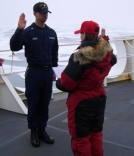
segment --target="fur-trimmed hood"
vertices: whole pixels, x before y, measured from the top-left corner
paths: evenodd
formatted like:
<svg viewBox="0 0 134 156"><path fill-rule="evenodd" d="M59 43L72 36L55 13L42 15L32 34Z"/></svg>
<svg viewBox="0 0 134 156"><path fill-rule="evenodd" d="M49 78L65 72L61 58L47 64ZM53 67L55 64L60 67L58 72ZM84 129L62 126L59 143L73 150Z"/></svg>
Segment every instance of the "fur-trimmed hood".
<svg viewBox="0 0 134 156"><path fill-rule="evenodd" d="M83 65L88 64L94 62L99 62L101 61L106 57L107 53L113 50L109 43L105 40L102 37L97 44L93 47L91 46L87 46L80 49L74 54L74 60L75 62L79 61L80 65Z"/></svg>

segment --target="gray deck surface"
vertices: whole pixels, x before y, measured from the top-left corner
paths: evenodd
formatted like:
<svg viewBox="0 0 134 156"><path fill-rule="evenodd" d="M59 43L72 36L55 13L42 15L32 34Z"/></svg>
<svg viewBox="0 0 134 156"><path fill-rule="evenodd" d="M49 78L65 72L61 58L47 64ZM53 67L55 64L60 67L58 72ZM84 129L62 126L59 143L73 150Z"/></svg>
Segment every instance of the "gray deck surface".
<svg viewBox="0 0 134 156"><path fill-rule="evenodd" d="M32 147L30 140L30 132L27 126L27 119L26 115L15 113L0 109L0 156L73 156L70 146L70 136L68 132L68 129L66 121L67 113L66 103L66 99L62 99L60 100L52 100L50 106L50 115L47 130L50 136L54 137L55 141L54 145L49 145L41 141L41 147L37 148ZM106 108L103 135L104 156L134 156L134 81L123 81L119 82L113 83L108 84L107 88L106 88L108 100L107 98L107 104Z"/></svg>

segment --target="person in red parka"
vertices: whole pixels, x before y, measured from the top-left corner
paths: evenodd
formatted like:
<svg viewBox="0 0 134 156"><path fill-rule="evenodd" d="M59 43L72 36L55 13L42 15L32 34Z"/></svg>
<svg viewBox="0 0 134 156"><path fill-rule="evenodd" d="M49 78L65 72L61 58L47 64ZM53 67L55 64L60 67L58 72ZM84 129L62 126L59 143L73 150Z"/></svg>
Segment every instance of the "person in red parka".
<svg viewBox="0 0 134 156"><path fill-rule="evenodd" d="M74 156L103 156L102 139L102 134L106 101L107 97L106 96L106 92L103 85L104 78L107 76L111 68L117 61L116 57L113 53L113 50L108 41L109 40L108 36L105 36L105 29L102 29L102 34L103 35L99 36L99 24L93 21L84 21L81 26L80 30L73 32L76 34L81 33L81 45L77 49L77 51L70 56L68 64L64 70L61 74L61 78L56 81L56 87L61 90L69 93L67 101L68 113L68 122L69 132L72 137L71 141L71 145Z"/></svg>

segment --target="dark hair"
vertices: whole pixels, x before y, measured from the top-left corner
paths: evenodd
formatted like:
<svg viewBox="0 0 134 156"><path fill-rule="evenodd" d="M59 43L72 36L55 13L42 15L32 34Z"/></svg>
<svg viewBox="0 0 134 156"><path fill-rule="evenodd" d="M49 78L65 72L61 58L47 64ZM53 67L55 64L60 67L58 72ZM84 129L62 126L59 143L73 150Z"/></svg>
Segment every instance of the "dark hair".
<svg viewBox="0 0 134 156"><path fill-rule="evenodd" d="M98 36L98 34L87 34L86 32L85 39L85 40L94 41L98 42L99 41ZM95 30L95 32L98 32L99 34L99 28L98 26Z"/></svg>
<svg viewBox="0 0 134 156"><path fill-rule="evenodd" d="M98 42L99 41L98 34L85 34L85 40L94 41Z"/></svg>

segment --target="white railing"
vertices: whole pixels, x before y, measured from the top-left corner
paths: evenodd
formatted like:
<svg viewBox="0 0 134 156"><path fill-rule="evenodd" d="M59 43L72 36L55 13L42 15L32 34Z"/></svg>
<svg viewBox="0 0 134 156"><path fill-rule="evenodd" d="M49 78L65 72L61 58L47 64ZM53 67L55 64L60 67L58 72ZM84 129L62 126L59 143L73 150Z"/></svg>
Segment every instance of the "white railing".
<svg viewBox="0 0 134 156"><path fill-rule="evenodd" d="M0 108L1 108L24 114L27 114L27 109L22 101L23 98L25 98L24 94L24 90L25 86L22 90L18 87L18 88L14 85L12 85L8 78L9 75L19 74L24 73L27 65L26 63L24 68L23 69L20 65L19 67L14 66L15 59L13 58L18 59L17 57L19 53L18 52L14 54L14 53L9 50L1 50L0 53L5 53L10 52L10 59L8 58L9 63L10 61L10 66L5 66L5 62L1 68L0 66ZM113 66L109 74L105 79L104 82L104 86L107 86L107 82L108 83L116 81L125 80L129 79L134 80L134 36L127 36L123 37L119 37L113 38L110 41L111 45L113 48L114 52L117 57L117 65ZM59 54L61 57L61 60L59 60L59 65L63 65L66 66L68 59L70 54L73 53L76 48L79 44L64 44L59 46ZM54 96L53 95L57 93L61 93L58 89L54 88L52 97ZM3 57L0 54L0 57L4 58L4 54ZM67 55L65 57L65 54L69 54ZM62 60L63 57L64 60ZM18 90L19 92L16 91Z"/></svg>

